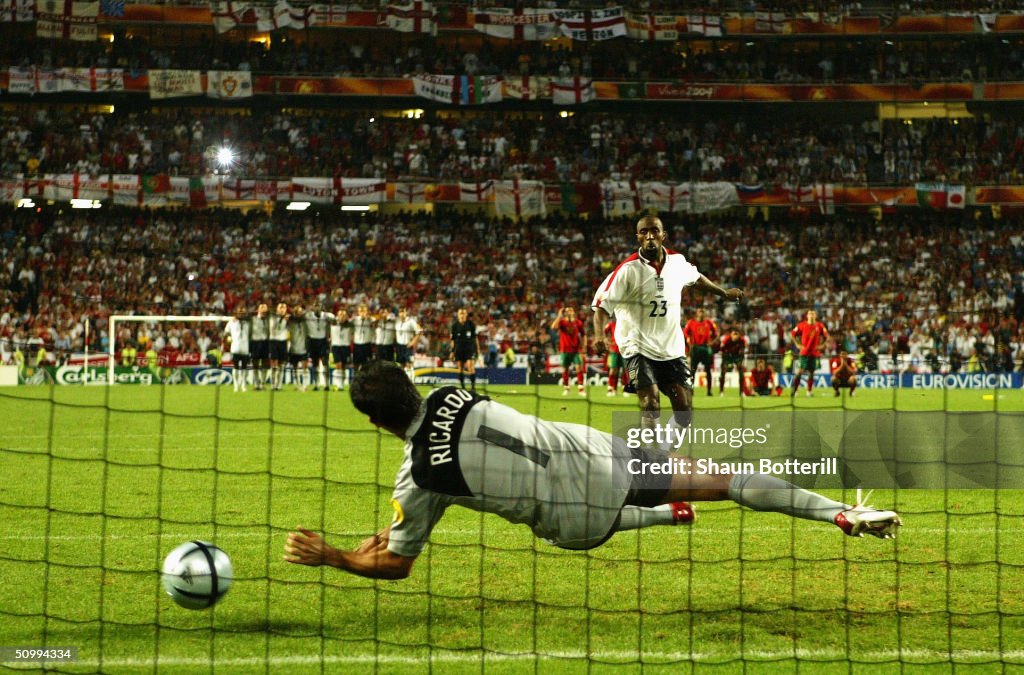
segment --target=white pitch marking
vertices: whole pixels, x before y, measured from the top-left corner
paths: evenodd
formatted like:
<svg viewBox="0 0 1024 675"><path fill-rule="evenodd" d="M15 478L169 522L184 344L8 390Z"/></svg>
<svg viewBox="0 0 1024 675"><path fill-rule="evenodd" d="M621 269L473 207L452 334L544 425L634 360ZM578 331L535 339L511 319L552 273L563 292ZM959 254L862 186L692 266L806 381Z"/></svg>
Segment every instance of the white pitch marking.
<svg viewBox="0 0 1024 675"><path fill-rule="evenodd" d="M73 665L92 667L122 668L163 666L168 667L207 667L211 664L217 668L250 668L266 666L293 666L327 664L362 664L423 665L429 663L472 663L594 659L604 661L617 661L627 665L638 663L641 658L647 663L719 660L725 658L742 658L748 661L771 661L790 658L809 660L840 660L854 657L861 661L941 661L945 662L996 661L1018 661L1024 659L1024 650L1015 650L1002 652L982 650L962 650L946 651L917 649L857 651L848 652L831 649L795 649L791 650L747 650L732 653L718 652L660 652L602 651L596 652L570 651L539 653L464 653L438 650L434 653L416 656L391 653L311 656L297 655L288 656L213 658L167 656L156 659L113 658L100 661L95 659L77 661Z"/></svg>
<svg viewBox="0 0 1024 675"><path fill-rule="evenodd" d="M1016 526L1007 525L1003 528L986 527L980 528L938 528L932 527L907 529L905 533L941 534L945 533L962 534L994 533L998 531L1007 535L1019 532ZM102 537L97 534L69 535L32 535L6 534L0 536L0 540L38 540L65 541L98 540ZM788 532L792 529L787 526L745 526L741 527L699 527L701 533L735 534L740 531L749 532ZM243 527L266 527L264 526L237 526L225 525L223 530L216 535L220 538L258 538L267 536L266 532L237 532L231 530ZM479 537L482 530L459 528L434 528L434 534L467 537ZM123 535L109 534L105 538L113 540L151 538L158 537L156 533ZM335 532L327 533L333 537L369 537L370 531L351 531ZM160 537L189 539L197 536L195 532L179 534L163 532ZM286 528L277 528L276 532L270 535L276 537L284 534ZM815 536L819 533L809 532L800 532L800 536ZM448 542L434 542L443 545ZM523 547L523 551L532 549Z"/></svg>

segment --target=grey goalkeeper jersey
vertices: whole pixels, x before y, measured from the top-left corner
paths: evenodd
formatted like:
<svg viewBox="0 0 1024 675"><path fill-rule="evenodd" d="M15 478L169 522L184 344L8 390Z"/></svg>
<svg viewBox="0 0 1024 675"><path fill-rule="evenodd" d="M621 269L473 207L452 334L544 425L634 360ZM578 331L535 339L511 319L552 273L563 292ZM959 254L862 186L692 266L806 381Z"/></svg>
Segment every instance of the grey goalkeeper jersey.
<svg viewBox="0 0 1024 675"><path fill-rule="evenodd" d="M404 461L397 475L392 504L395 511L388 548L394 554L413 557L419 554L446 508L452 504L499 515L509 521L528 525L536 535L564 548L583 549L602 543L613 527L629 491L628 454L613 449L612 435L579 424L547 422L453 386L432 391L411 427L406 441Z"/></svg>

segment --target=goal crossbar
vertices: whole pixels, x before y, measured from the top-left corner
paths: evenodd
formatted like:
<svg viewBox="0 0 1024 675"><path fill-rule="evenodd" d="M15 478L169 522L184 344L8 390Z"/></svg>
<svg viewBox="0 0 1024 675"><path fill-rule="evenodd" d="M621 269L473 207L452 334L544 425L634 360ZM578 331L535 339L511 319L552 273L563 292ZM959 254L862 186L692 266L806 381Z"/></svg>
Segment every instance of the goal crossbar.
<svg viewBox="0 0 1024 675"><path fill-rule="evenodd" d="M229 321L232 317L217 315L110 315L108 322L108 385L113 385L115 381L116 356L117 352L116 328L117 322L152 323L182 322L197 323L221 323Z"/></svg>

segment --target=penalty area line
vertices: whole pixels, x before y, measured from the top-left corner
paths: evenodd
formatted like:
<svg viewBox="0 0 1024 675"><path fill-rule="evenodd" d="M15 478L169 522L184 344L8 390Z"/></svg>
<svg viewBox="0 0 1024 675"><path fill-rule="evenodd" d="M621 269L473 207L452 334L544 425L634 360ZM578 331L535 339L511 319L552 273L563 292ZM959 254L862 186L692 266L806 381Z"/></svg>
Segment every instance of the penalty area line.
<svg viewBox="0 0 1024 675"><path fill-rule="evenodd" d="M164 532L159 534L151 533L122 535L118 534L108 534L104 537L97 534L67 535L24 535L20 534L0 535L0 541L39 541L43 540L56 541L97 541L104 538L111 540L166 538L185 540L203 536L213 536L212 531L206 534ZM999 532L1006 534L1017 531L1016 527L1008 525L1002 528L989 527L973 528L944 528L932 527L907 529L907 532L926 534L983 534ZM693 525L703 533L735 534L740 532L777 533L788 533L792 529L787 526L764 526L722 527ZM264 538L269 535L265 532L231 531L243 526L224 525L217 534L217 538L232 539L253 539ZM482 531L473 529L435 528L433 534L478 538ZM373 533L366 531L328 532L331 537L366 537ZM442 540L430 542L439 546L464 545L464 542L447 542ZM278 528L270 537L280 536L286 529ZM652 532L661 528L651 528ZM522 548L521 550L533 550L530 548ZM816 534L809 530L805 533Z"/></svg>
<svg viewBox="0 0 1024 675"><path fill-rule="evenodd" d="M983 650L962 650L946 651L922 649L893 649L847 652L835 649L744 650L740 653L706 652L638 652L624 650L595 652L573 651L534 653L455 652L440 650L428 654L424 647L422 654L370 653L339 655L304 655L214 658L171 656L152 658L122 658L83 660L73 664L90 667L131 668L160 666L179 667L252 668L262 666L342 665L351 664L419 665L429 663L467 663L590 660L627 664L643 662L650 664L691 661L714 663L737 660L750 661L777 661L791 659L811 661L845 661L853 658L866 662L918 662L922 664L1024 661L1024 650L999 651Z"/></svg>

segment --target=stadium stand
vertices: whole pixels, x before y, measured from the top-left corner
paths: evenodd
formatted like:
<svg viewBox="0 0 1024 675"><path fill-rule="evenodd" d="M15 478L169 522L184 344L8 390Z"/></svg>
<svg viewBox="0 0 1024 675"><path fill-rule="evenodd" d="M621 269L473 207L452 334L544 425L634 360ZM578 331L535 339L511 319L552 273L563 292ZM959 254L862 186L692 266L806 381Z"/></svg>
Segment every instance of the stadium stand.
<svg viewBox="0 0 1024 675"><path fill-rule="evenodd" d="M1020 184L1024 179L1023 124L1013 117L994 115L986 119L854 120L823 126L809 120L778 121L745 117L704 121L639 113L616 114L585 111L564 119L556 113L509 114L480 118L451 117L412 119L358 111L292 118L278 110L243 115L192 111L177 107L107 114L91 109L39 108L5 116L0 124L0 168L4 177L51 173L196 175L220 170L211 148L231 146L236 156L230 172L248 178L308 175L477 181L517 177L552 181L649 180L727 180L751 184L838 182L854 185L909 185L923 181L982 184Z"/></svg>
<svg viewBox="0 0 1024 675"><path fill-rule="evenodd" d="M446 332L452 304L459 298L477 308L477 322L489 318L496 344L508 343L524 354L541 336L540 326L569 299L585 307L594 285L631 246L622 225L553 217L517 223L470 214L348 217L336 212L248 214L225 210L142 213L117 207L81 214L70 212L39 217L31 211L7 209L2 219L4 271L0 297L0 336L14 344L40 337L57 352L82 349L83 316L96 322L93 350L105 350L105 317L111 313L202 314L231 313L239 302L251 307L268 299L320 300L329 308L367 303L376 312L405 306L422 319L436 355ZM718 320L743 327L758 352L778 355L785 346L784 334L807 308L815 308L832 331L835 342L872 347L880 356L905 354L922 364L932 353L946 365L955 351L963 363L979 341L989 370L1006 368L999 358L1008 348L1015 368L1024 356L1024 240L1021 216L975 222L904 211L879 223L867 213L784 223L735 217L679 218L673 225L673 242L700 266L716 270L723 282L749 289L744 305L714 308ZM820 246L828 256L808 257L807 249ZM497 250L502 262L481 272ZM542 261L540 251L559 251Z"/></svg>

